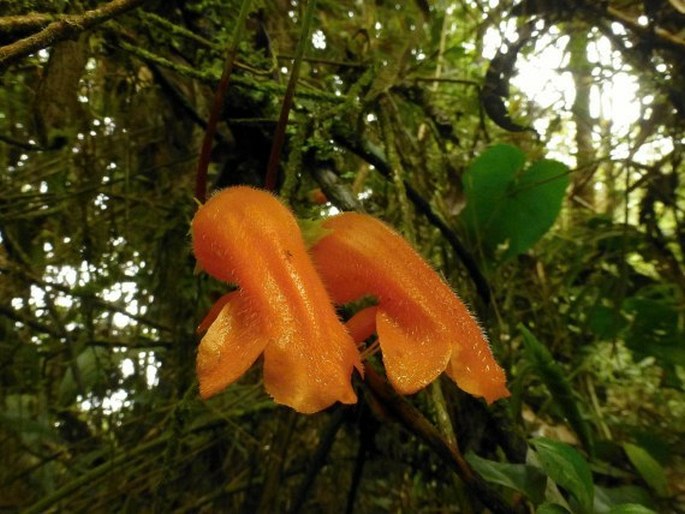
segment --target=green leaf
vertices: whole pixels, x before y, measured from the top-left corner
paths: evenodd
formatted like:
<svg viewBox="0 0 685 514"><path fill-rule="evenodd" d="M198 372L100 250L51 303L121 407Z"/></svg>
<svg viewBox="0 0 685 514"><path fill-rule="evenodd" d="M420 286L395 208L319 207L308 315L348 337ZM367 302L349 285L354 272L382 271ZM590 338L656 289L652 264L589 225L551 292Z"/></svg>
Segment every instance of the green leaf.
<svg viewBox="0 0 685 514"><path fill-rule="evenodd" d="M623 504L614 507L609 510L607 514L657 514L655 511L644 506L639 504Z"/></svg>
<svg viewBox="0 0 685 514"><path fill-rule="evenodd" d="M587 316L588 320L588 325L591 331L599 338L603 340L609 340L615 337L626 325L625 319L617 309L603 305L595 305L589 309Z"/></svg>
<svg viewBox="0 0 685 514"><path fill-rule="evenodd" d="M566 508L558 504L554 503L546 503L539 506L537 510L536 509L536 514L571 514Z"/></svg>
<svg viewBox="0 0 685 514"><path fill-rule="evenodd" d="M486 481L504 486L522 493L531 501L535 504L540 504L544 500L544 496L547 476L540 469L534 466L519 464L504 463L487 460L480 457L473 453L470 453L465 456L468 462Z"/></svg>
<svg viewBox="0 0 685 514"><path fill-rule="evenodd" d="M635 468L644 480L658 495L663 497L668 495L668 484L663 467L645 450L638 446L625 442L623 447L629 459Z"/></svg>
<svg viewBox="0 0 685 514"><path fill-rule="evenodd" d="M631 508L637 504L645 510L644 512L654 512L653 508L653 496L644 488L634 485L624 485L609 488L596 485L595 490L594 508L597 514L604 514L614 512L614 509L627 508Z"/></svg>
<svg viewBox="0 0 685 514"><path fill-rule="evenodd" d="M518 327L522 334L527 357L531 364L531 368L542 381L549 391L558 409L567 420L569 424L579 437L585 449L592 455L594 448L592 436L589 425L582 415L570 384L563 369L558 365L545 345L538 340L526 327L521 324Z"/></svg>
<svg viewBox="0 0 685 514"><path fill-rule="evenodd" d="M498 145L488 149L475 160L463 176L467 205L460 215L469 230L482 241L487 249L494 251L499 245L508 244L504 260L526 251L544 235L558 216L569 180L567 167L561 162L550 160L539 160L524 170L525 154L517 148L509 145Z"/></svg>
<svg viewBox="0 0 685 514"><path fill-rule="evenodd" d="M685 347L682 343L684 336L682 330L678 330L679 304L673 289L669 287L658 286L642 289L634 296L627 299L623 305L624 310L633 318L630 328L626 335L626 345L639 356L651 355L657 358L661 364L667 363L685 366Z"/></svg>
<svg viewBox="0 0 685 514"><path fill-rule="evenodd" d="M307 248L310 248L323 238L334 231L323 227L323 223L324 219L319 219L315 220L303 218L298 218L297 221L299 227Z"/></svg>
<svg viewBox="0 0 685 514"><path fill-rule="evenodd" d="M579 452L570 446L544 437L533 439L532 443L536 448L540 462L551 479L570 493L577 501L582 512L592 512L594 489L591 469Z"/></svg>
<svg viewBox="0 0 685 514"><path fill-rule="evenodd" d="M92 391L99 385L106 383L108 376L104 363L110 363L113 358L112 354L102 347L87 347L77 356L75 364L78 368L81 380L85 389L84 393ZM79 392L77 382L70 367L64 375L59 388L59 396L61 405L68 405L72 403Z"/></svg>

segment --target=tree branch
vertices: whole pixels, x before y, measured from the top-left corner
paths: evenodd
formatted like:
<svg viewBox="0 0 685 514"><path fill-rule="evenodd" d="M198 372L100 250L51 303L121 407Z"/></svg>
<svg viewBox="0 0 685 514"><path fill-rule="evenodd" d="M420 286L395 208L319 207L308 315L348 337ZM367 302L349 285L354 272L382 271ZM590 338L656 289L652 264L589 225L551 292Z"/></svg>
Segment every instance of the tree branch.
<svg viewBox="0 0 685 514"><path fill-rule="evenodd" d="M652 29L648 26L643 26L637 21L614 7L607 6L606 12L609 18L624 25L642 37L646 37ZM660 27L654 27L653 32L657 39L663 45L682 52L685 51L685 40Z"/></svg>
<svg viewBox="0 0 685 514"><path fill-rule="evenodd" d="M295 52L295 58L293 62L286 90L281 107L279 118L275 131L265 177L265 188L269 191L275 191L277 183L278 167L280 160L281 151L285 141L285 135L289 114L293 104L295 91L299 76L303 56L306 48L309 43L309 35L314 15L316 0L308 0L306 4L303 20L298 41Z"/></svg>
<svg viewBox="0 0 685 514"><path fill-rule="evenodd" d="M6 16L0 18L0 38L11 40L12 37L20 37L40 30L52 22L66 17L60 15L37 13L30 13L30 14Z"/></svg>
<svg viewBox="0 0 685 514"><path fill-rule="evenodd" d="M34 143L26 142L12 138L12 137L0 134L0 141L5 143L9 145L15 146L22 149L26 151L42 151L46 149L40 145Z"/></svg>
<svg viewBox="0 0 685 514"><path fill-rule="evenodd" d="M0 47L0 73L6 70L8 66L37 51L52 45L60 41L72 38L85 31L114 17L140 6L146 0L114 0L100 8L87 11L81 15L74 15L61 18L49 24L39 32L10 44Z"/></svg>
<svg viewBox="0 0 685 514"><path fill-rule="evenodd" d="M36 285L47 291L54 290L59 291L65 294L79 298L83 301L99 307L104 310L122 314L140 323L164 332L173 332L170 328L159 323L142 315L134 314L129 313L124 305L119 305L106 301L91 293L82 291L56 282L49 282L42 279L16 267L10 267L0 266L0 273L8 273L16 276L27 283ZM11 311L2 310L0 313L12 318ZM19 319L15 319L29 325L29 320ZM35 328L39 329L40 325L35 325Z"/></svg>

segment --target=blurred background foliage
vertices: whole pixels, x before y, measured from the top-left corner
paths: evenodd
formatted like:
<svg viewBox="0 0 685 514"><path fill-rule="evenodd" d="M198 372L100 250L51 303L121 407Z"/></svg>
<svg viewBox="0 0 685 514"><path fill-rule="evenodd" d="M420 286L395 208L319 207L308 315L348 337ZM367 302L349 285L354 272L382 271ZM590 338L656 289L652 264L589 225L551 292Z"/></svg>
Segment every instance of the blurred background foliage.
<svg viewBox="0 0 685 514"><path fill-rule="evenodd" d="M418 0L411 2L318 0L279 166L279 194L300 216L317 218L348 208L362 209L391 223L407 236L476 312L510 378L512 397L489 408L444 381L409 399L449 440L456 440L470 464L512 512L685 512L685 336L685 228L683 166L685 95L685 5L679 0L542 1ZM188 233L199 148L241 1L19 1L0 4L0 512L483 512L483 497L456 477L431 447L396 420L359 384L360 404L303 417L275 404L262 392L259 366L211 401L199 401L194 373L195 327L226 286L194 271ZM211 152L210 179L213 189L240 183L261 185L306 6L297 0L254 1ZM55 33L44 45L10 60L17 45L48 30ZM96 23L84 23L84 12L122 7Z"/></svg>

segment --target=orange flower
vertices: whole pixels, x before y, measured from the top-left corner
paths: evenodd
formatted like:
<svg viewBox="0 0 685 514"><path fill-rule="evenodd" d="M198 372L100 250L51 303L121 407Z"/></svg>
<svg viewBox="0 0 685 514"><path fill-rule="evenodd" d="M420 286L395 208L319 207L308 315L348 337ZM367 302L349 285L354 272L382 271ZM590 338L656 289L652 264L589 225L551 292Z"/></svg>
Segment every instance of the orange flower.
<svg viewBox="0 0 685 514"><path fill-rule="evenodd" d="M323 409L335 402L356 403L356 396L351 384L352 367L362 370L360 358L353 341L336 315L330 299L309 258L295 219L288 209L269 193L241 186L226 189L216 194L198 210L192 222L193 247L199 266L219 280L239 285L239 289L222 297L201 324L199 329L207 329L198 349L197 367L201 396L207 399L239 378L263 352L265 388L276 402L287 405L302 413L312 413Z"/></svg>
<svg viewBox="0 0 685 514"><path fill-rule="evenodd" d="M388 378L396 390L403 394L411 394L424 387L444 371L464 390L476 396L483 396L488 403L509 395L504 372L494 359L484 334L465 306L450 288L403 238L380 221L370 216L356 213L344 213L325 220L321 225L326 232L310 249L315 264L334 301L343 304L370 294L377 298L379 305L361 311L348 322L348 329L357 340L363 340L376 329Z"/></svg>

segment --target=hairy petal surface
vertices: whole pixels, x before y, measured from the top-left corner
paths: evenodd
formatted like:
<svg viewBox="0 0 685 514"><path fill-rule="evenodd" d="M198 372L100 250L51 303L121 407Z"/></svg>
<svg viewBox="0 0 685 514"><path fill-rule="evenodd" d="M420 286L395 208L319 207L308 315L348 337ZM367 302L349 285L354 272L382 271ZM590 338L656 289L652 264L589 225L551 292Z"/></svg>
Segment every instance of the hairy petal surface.
<svg viewBox="0 0 685 514"><path fill-rule="evenodd" d="M353 341L336 315L330 299L307 253L295 219L289 210L270 193L242 186L221 190L199 209L192 223L193 247L199 266L218 279L239 285L240 300L239 306L231 306L233 299L229 300L208 330L208 336L214 324L221 323L221 330L214 331L210 344L201 343L199 356L211 353L202 349L204 345L214 353L222 345L221 354L232 355L244 345L253 344L253 350L244 355L265 352L265 386L276 402L286 404L301 412L316 412L335 402L353 403L357 400L350 380L354 366L361 370L360 358ZM210 396L236 379L237 371L228 367L226 373L232 379L220 381L213 378L219 371L206 374L207 367L201 367L198 359L198 375L201 389ZM246 337L247 341L237 342L232 332ZM229 316L231 333L227 331Z"/></svg>
<svg viewBox="0 0 685 514"><path fill-rule="evenodd" d="M209 324L206 333L199 344L196 366L202 398L208 398L219 392L243 375L257 359L269 342L269 334L264 331L261 322L254 315L248 301L241 292L237 291L223 297L215 304L221 309L215 313L214 307L209 315L216 314Z"/></svg>
<svg viewBox="0 0 685 514"><path fill-rule="evenodd" d="M417 391L429 383L444 371L465 391L484 398L489 402L508 395L504 372L494 359L484 334L466 307L444 281L402 237L376 218L358 213L344 213L325 220L321 225L327 232L310 249L317 268L335 302L346 303L360 298L365 295L374 295L378 301L375 323L388 378L398 392L409 394Z"/></svg>

